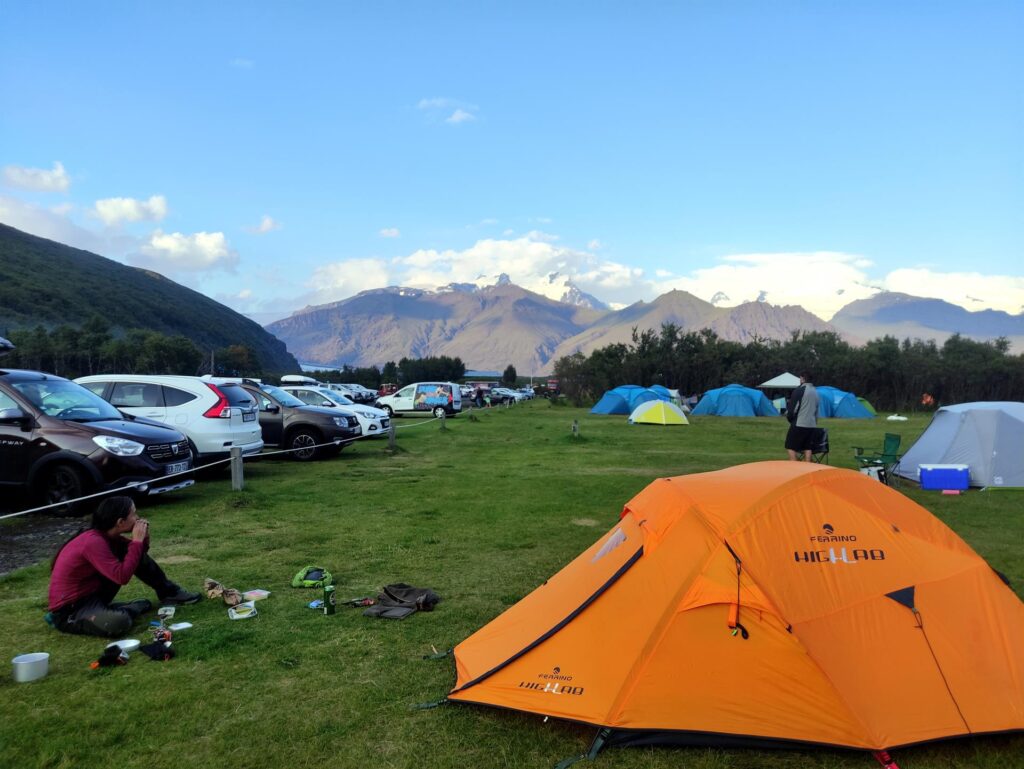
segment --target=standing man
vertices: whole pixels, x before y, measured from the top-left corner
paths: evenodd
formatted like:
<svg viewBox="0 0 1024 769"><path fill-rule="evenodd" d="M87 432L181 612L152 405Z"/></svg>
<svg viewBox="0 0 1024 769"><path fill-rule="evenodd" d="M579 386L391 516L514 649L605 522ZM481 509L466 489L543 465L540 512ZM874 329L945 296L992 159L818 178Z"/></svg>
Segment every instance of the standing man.
<svg viewBox="0 0 1024 769"><path fill-rule="evenodd" d="M812 383L812 374L806 370L800 377L800 386L794 389L787 403L787 419L791 423L784 443L791 461L799 461L801 453L805 461L811 461L817 435L817 419L819 399L816 389Z"/></svg>
<svg viewBox="0 0 1024 769"><path fill-rule="evenodd" d="M54 559L49 590L49 606L54 627L62 632L117 638L127 632L136 618L153 607L149 600L139 599L126 603L113 603L116 593L135 576L154 590L161 604L176 605L196 603L201 595L186 590L169 580L157 563L148 555L149 543L148 522L137 515L133 500L126 496L114 496L105 500L93 514L91 528L69 540L59 551Z"/></svg>

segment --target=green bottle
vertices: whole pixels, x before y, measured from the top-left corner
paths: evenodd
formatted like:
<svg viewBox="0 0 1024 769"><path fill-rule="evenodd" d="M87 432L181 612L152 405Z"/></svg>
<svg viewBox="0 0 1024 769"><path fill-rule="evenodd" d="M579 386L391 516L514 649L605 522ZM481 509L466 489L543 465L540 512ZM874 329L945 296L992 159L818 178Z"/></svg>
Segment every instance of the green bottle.
<svg viewBox="0 0 1024 769"><path fill-rule="evenodd" d="M325 615L332 615L336 613L335 586L331 585L325 585L324 587L323 610Z"/></svg>

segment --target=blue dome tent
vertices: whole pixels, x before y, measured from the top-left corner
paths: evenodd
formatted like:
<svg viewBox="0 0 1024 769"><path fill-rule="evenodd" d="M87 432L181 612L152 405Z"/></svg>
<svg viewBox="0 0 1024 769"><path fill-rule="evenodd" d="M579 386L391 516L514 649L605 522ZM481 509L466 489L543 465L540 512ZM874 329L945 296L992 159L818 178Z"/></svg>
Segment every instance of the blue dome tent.
<svg viewBox="0 0 1024 769"><path fill-rule="evenodd" d="M875 416L865 407L853 393L846 392L830 386L818 386L816 388L819 398L819 404L818 417L846 418L871 418Z"/></svg>
<svg viewBox="0 0 1024 769"><path fill-rule="evenodd" d="M591 414L614 414L629 415L639 405L648 401L661 399L657 393L649 389L634 385L623 385L606 392L598 402L591 410Z"/></svg>
<svg viewBox="0 0 1024 769"><path fill-rule="evenodd" d="M724 387L708 391L693 410L692 415L707 415L740 417L763 416L779 416L779 412L762 392L737 384L731 384Z"/></svg>

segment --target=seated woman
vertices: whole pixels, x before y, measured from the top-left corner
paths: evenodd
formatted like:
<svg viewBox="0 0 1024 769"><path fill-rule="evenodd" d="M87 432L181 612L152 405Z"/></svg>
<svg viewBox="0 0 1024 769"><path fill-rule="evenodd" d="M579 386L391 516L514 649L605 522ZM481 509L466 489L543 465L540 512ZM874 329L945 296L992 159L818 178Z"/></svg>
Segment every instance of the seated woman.
<svg viewBox="0 0 1024 769"><path fill-rule="evenodd" d="M170 580L148 553L149 545L148 522L137 515L133 500L126 496L114 496L103 501L92 516L91 528L66 541L54 559L49 590L49 606L54 628L67 633L117 637L128 631L136 617L153 608L149 600L140 599L125 603L112 603L119 589L135 576L153 589L162 605L190 604L199 601L200 594L187 591ZM130 539L123 536L130 533Z"/></svg>

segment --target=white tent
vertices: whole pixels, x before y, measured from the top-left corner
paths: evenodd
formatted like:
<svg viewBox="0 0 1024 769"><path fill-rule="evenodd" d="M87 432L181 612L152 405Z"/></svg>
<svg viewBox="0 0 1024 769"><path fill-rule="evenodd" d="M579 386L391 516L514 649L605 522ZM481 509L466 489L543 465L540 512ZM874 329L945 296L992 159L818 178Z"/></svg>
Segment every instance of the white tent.
<svg viewBox="0 0 1024 769"><path fill-rule="evenodd" d="M1024 402L975 402L942 407L937 411L927 429L904 455L895 470L900 475L917 481L920 464L963 464L969 466L970 486L1024 487Z"/></svg>
<svg viewBox="0 0 1024 769"><path fill-rule="evenodd" d="M758 385L759 388L793 389L800 385L800 381L798 377L788 372L786 372Z"/></svg>

